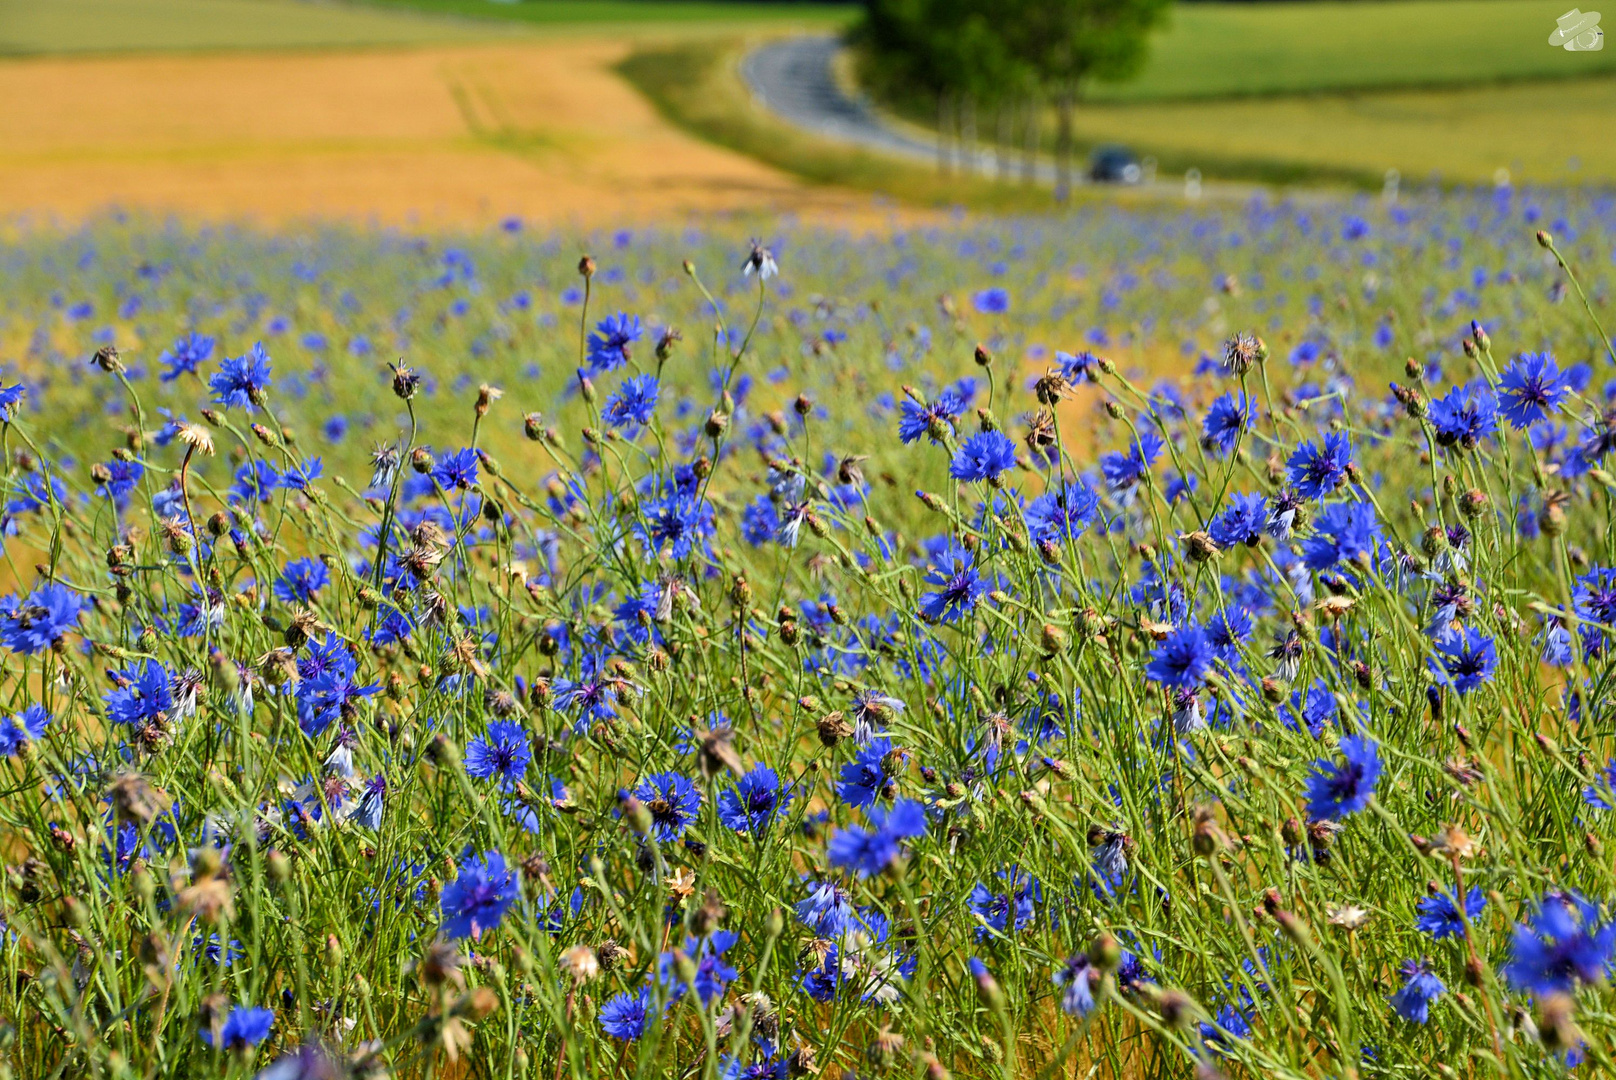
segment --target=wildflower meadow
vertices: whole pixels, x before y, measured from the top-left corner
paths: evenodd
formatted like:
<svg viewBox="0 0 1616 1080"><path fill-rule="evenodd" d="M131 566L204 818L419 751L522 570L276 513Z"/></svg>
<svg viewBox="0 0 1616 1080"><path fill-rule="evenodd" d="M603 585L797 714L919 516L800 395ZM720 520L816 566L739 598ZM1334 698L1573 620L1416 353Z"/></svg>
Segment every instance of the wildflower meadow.
<svg viewBox="0 0 1616 1080"><path fill-rule="evenodd" d="M863 234L786 223L754 239L742 223L561 236L520 223L452 236L334 225L259 230L107 217L73 229L17 225L0 254L0 446L4 447L0 816L0 1070L13 1077L877 1078L1594 1076L1616 1071L1611 973L1616 962L1616 667L1616 358L1611 345L1616 200L1591 193L1500 189L1403 198L1089 208L1058 217L891 225Z"/></svg>

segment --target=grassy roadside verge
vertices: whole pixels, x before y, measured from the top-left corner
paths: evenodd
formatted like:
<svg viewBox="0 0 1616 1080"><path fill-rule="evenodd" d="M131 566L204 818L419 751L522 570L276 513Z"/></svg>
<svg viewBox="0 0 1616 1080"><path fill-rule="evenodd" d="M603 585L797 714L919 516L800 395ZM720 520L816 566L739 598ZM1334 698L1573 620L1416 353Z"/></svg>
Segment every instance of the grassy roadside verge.
<svg viewBox="0 0 1616 1080"><path fill-rule="evenodd" d="M736 37L643 45L618 65L617 71L648 98L668 120L697 135L814 182L850 186L929 206L957 205L989 211L1047 211L1053 206L1048 188L1011 182L941 176L932 168L849 147L797 131L757 108L734 69L739 58L755 41ZM1137 150L1153 154L1166 174L1198 166L1207 178L1281 185L1306 183L1365 188L1377 187L1382 179L1372 171L1269 160L1182 155L1172 147L1136 146ZM1154 200L1160 195L1126 189L1078 190L1077 200L1090 198Z"/></svg>
<svg viewBox="0 0 1616 1080"><path fill-rule="evenodd" d="M994 211L1044 211L1051 208L1051 193L1039 187L959 177L940 177L933 168L873 153L801 132L767 115L751 99L734 66L756 39L730 37L647 44L636 48L615 70L651 101L665 119L700 137L816 183L846 186L928 206L957 206Z"/></svg>

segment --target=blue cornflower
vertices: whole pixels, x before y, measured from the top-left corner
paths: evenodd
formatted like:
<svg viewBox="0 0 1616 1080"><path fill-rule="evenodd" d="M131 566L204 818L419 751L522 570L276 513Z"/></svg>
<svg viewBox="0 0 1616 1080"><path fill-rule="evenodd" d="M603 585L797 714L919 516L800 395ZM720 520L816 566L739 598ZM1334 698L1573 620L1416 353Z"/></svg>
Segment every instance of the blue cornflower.
<svg viewBox="0 0 1616 1080"><path fill-rule="evenodd" d="M759 494L747 507L742 516L741 533L746 542L754 547L761 546L774 538L782 526L773 501L766 495Z"/></svg>
<svg viewBox="0 0 1616 1080"><path fill-rule="evenodd" d="M35 703L29 705L20 712L0 722L0 757L15 757L23 745L43 738L52 718L42 705Z"/></svg>
<svg viewBox="0 0 1616 1080"><path fill-rule="evenodd" d="M329 416L322 426L322 433L330 443L339 443L345 438L349 430L349 422L346 416L339 414Z"/></svg>
<svg viewBox="0 0 1616 1080"><path fill-rule="evenodd" d="M486 734L467 743L464 759L466 772L477 779L496 779L507 788L524 777L532 756L527 733L520 724L503 720L496 720L489 724Z"/></svg>
<svg viewBox="0 0 1616 1080"><path fill-rule="evenodd" d="M121 503L137 485L144 473L145 467L140 461L114 458L104 464L107 479L97 486L97 494Z"/></svg>
<svg viewBox="0 0 1616 1080"><path fill-rule="evenodd" d="M937 591L925 593L920 597L919 612L922 617L932 622L953 622L972 611L990 585L973 568L971 554L962 547L951 542L936 558L934 564L926 576L925 583L938 587Z"/></svg>
<svg viewBox="0 0 1616 1080"><path fill-rule="evenodd" d="M1008 291L1000 287L992 287L976 292L973 296L973 305L979 313L988 314L1003 314L1009 311L1010 299Z"/></svg>
<svg viewBox="0 0 1616 1080"><path fill-rule="evenodd" d="M1000 876L1009 878L1009 888L1003 892L995 892L983 883L977 881L968 897L968 904L972 912L983 924L976 929L977 939L987 939L992 931L1002 935L1021 930L1032 924L1035 918L1035 902L1041 894L1041 887L1036 878L1029 878L1013 868L1008 874L1001 872Z"/></svg>
<svg viewBox="0 0 1616 1080"><path fill-rule="evenodd" d="M282 603L292 604L297 603L306 604L312 601L316 593L330 583L330 574L324 563L317 559L305 557L288 562L274 585L274 594Z"/></svg>
<svg viewBox="0 0 1616 1080"><path fill-rule="evenodd" d="M1461 694L1469 693L1490 679L1497 662L1496 648L1493 639L1470 627L1465 627L1461 632L1456 630L1448 633L1435 642L1435 649L1440 655L1427 661L1432 674L1442 682L1451 685Z"/></svg>
<svg viewBox="0 0 1616 1080"><path fill-rule="evenodd" d="M1340 763L1320 758L1315 763L1315 770L1307 783L1308 813L1315 820L1336 820L1366 808L1377 784L1382 768L1378 753L1378 743L1368 737L1348 737L1341 740L1340 747L1343 759Z"/></svg>
<svg viewBox="0 0 1616 1080"><path fill-rule="evenodd" d="M883 874L902 853L901 841L925 835L927 830L924 808L917 801L904 799L896 802L890 811L872 806L867 814L874 829L850 827L836 831L827 844L827 855L831 866L853 870L860 878Z"/></svg>
<svg viewBox="0 0 1616 1080"><path fill-rule="evenodd" d="M792 797L789 792L782 793L780 780L775 771L764 763L758 763L738 780L736 786L723 792L718 799L718 816L724 826L736 831L761 835L775 818L784 812Z"/></svg>
<svg viewBox="0 0 1616 1080"><path fill-rule="evenodd" d="M1502 374L1499 381L1501 404L1499 414L1517 430L1524 429L1542 420L1558 409L1571 390L1570 381L1557 367L1550 354L1546 353L1525 353L1518 356Z"/></svg>
<svg viewBox="0 0 1616 1080"><path fill-rule="evenodd" d="M460 865L458 877L443 889L441 899L442 931L451 941L468 937L478 941L483 933L497 927L507 911L519 898L519 887L515 872L508 869L500 852L491 852L482 857L469 859Z"/></svg>
<svg viewBox="0 0 1616 1080"><path fill-rule="evenodd" d="M1472 450L1484 439L1493 435L1497 428L1497 400L1488 384L1479 381L1466 386L1455 386L1445 395L1430 402L1428 416L1435 431L1437 444L1445 447L1458 446L1464 450Z"/></svg>
<svg viewBox="0 0 1616 1080"><path fill-rule="evenodd" d="M1596 808L1606 810L1616 809L1616 757L1609 760L1594 784L1585 787L1583 794L1586 803Z"/></svg>
<svg viewBox="0 0 1616 1080"><path fill-rule="evenodd" d="M270 384L271 360L261 343L255 343L251 351L242 357L221 359L219 371L209 378L209 388L213 392L215 403L228 408L243 408L250 412L263 402L265 392Z"/></svg>
<svg viewBox="0 0 1616 1080"><path fill-rule="evenodd" d="M1110 488L1116 493L1131 491L1147 473L1165 445L1162 440L1148 430L1144 430L1126 452L1117 451L1105 453L1100 459L1101 470Z"/></svg>
<svg viewBox="0 0 1616 1080"><path fill-rule="evenodd" d="M431 476L437 484L446 490L466 489L476 484L478 480L478 457L475 449L463 448L449 453L437 461L431 472Z"/></svg>
<svg viewBox="0 0 1616 1080"><path fill-rule="evenodd" d="M1083 481L1067 481L1058 488L1048 490L1028 504L1024 515L1030 538L1036 543L1058 543L1068 539L1075 540L1086 531L1099 510L1099 496Z"/></svg>
<svg viewBox="0 0 1616 1080"><path fill-rule="evenodd" d="M634 432L650 423L657 405L659 393L659 382L655 376L647 374L626 378L617 391L608 397L602 409L602 417L609 426Z"/></svg>
<svg viewBox="0 0 1616 1080"><path fill-rule="evenodd" d="M1207 635L1214 651L1214 658L1234 669L1240 664L1239 650L1242 644L1250 641L1254 628L1254 621L1250 612L1243 607L1231 606L1211 618L1207 626Z"/></svg>
<svg viewBox="0 0 1616 1080"><path fill-rule="evenodd" d="M634 796L645 805L651 816L653 834L656 840L665 843L678 840L694 820L699 810L702 799L701 792L685 777L675 772L668 771L643 779L633 791Z"/></svg>
<svg viewBox="0 0 1616 1080"><path fill-rule="evenodd" d="M1293 690L1288 705L1281 705L1278 714L1287 727L1293 730L1305 729L1313 738L1318 739L1335 716L1338 708L1337 699L1322 679L1316 679L1304 694L1301 690Z"/></svg>
<svg viewBox="0 0 1616 1080"><path fill-rule="evenodd" d="M273 492L282 485L282 477L270 464L260 460L241 464L236 470L230 493L232 500L265 502L273 497Z"/></svg>
<svg viewBox="0 0 1616 1080"><path fill-rule="evenodd" d="M1052 980L1056 986L1063 988L1060 1005L1063 1012L1085 1019L1095 1008L1094 990L1103 978L1103 973L1093 965L1086 952L1080 952L1071 956L1055 971Z"/></svg>
<svg viewBox="0 0 1616 1080"><path fill-rule="evenodd" d="M1177 688L1198 686L1211 668L1214 658L1214 647L1202 626L1191 623L1176 628L1154 651L1146 672L1148 678L1165 686Z"/></svg>
<svg viewBox="0 0 1616 1080"><path fill-rule="evenodd" d="M233 1007L220 1028L218 1046L226 1050L239 1050L258 1045L269 1037L273 1029L274 1013L272 1009L256 1006L238 1005ZM209 1046L215 1046L213 1031L207 1027L200 1030L201 1039Z"/></svg>
<svg viewBox="0 0 1616 1080"><path fill-rule="evenodd" d="M1224 457L1233 451L1242 433L1250 430L1254 422L1254 406L1243 391L1236 394L1226 393L1215 400L1209 408L1203 422L1202 444L1215 452L1217 457Z"/></svg>
<svg viewBox="0 0 1616 1080"><path fill-rule="evenodd" d="M1265 532L1269 516L1266 498L1258 494L1244 493L1233 493L1229 499L1229 504L1225 511L1209 524L1208 532L1219 547L1230 548L1240 545L1257 546Z"/></svg>
<svg viewBox="0 0 1616 1080"><path fill-rule="evenodd" d="M141 661L139 669L125 669L117 674L118 687L104 695L108 719L115 723L128 725L138 730L155 721L160 723L174 707L171 676L167 668L160 662L148 658Z"/></svg>
<svg viewBox="0 0 1616 1080"><path fill-rule="evenodd" d="M1250 1020L1242 1010L1229 1003L1219 1007L1212 1022L1204 1021L1199 1024L1199 1032L1204 1043L1210 1046L1228 1048L1232 1039L1246 1040L1250 1038L1252 1031Z"/></svg>
<svg viewBox="0 0 1616 1080"><path fill-rule="evenodd" d="M1430 1004L1444 994L1447 988L1437 976L1431 972L1428 962L1409 960L1402 965L1400 972L1406 980L1403 986L1390 999L1393 1010L1404 1019L1412 1023L1424 1025L1428 1022Z"/></svg>
<svg viewBox="0 0 1616 1080"><path fill-rule="evenodd" d="M675 490L671 490L660 497L642 504L642 516L633 526L647 555L654 558L667 549L676 561L688 558L713 530L714 518L712 506L704 499Z"/></svg>
<svg viewBox="0 0 1616 1080"><path fill-rule="evenodd" d="M1304 562L1310 570L1317 572L1327 570L1342 562L1355 563L1372 557L1382 535L1373 504L1356 502L1331 503L1324 509L1316 523L1317 533L1302 542Z"/></svg>
<svg viewBox="0 0 1616 1080"><path fill-rule="evenodd" d="M170 382L186 374L196 375L199 366L211 357L215 342L213 337L193 331L176 339L172 347L161 354L158 359L159 364L166 365L166 369L160 376L161 382Z"/></svg>
<svg viewBox="0 0 1616 1080"><path fill-rule="evenodd" d="M723 995L728 984L737 977L738 972L724 960L724 954L739 940L733 931L720 930L703 939L687 938L682 953L695 961L696 973L692 980L697 996L704 1005ZM678 974L678 955L674 950L661 953L658 962L658 979L669 992L670 1001L678 1002L690 987Z"/></svg>
<svg viewBox="0 0 1616 1080"><path fill-rule="evenodd" d="M14 419L18 405L26 395L26 387L20 383L8 387L0 385L0 423L9 423Z"/></svg>
<svg viewBox="0 0 1616 1080"><path fill-rule="evenodd" d="M1452 898L1444 891L1428 897L1417 904L1416 928L1438 940L1462 935L1464 931L1464 922ZM1475 920L1486 907L1486 895L1480 886L1472 886L1464 899L1464 919Z"/></svg>
<svg viewBox="0 0 1616 1080"><path fill-rule="evenodd" d="M1318 499L1332 492L1345 481L1352 456L1352 446L1348 436L1341 432L1325 433L1321 444L1305 443L1296 450L1287 461L1288 479L1304 499Z"/></svg>
<svg viewBox="0 0 1616 1080"><path fill-rule="evenodd" d="M901 756L890 756L894 748L891 739L886 736L875 736L857 750L853 760L843 766L835 786L838 797L853 807L861 807L873 804L889 785L893 769L901 767Z"/></svg>
<svg viewBox="0 0 1616 1080"><path fill-rule="evenodd" d="M1574 893L1552 892L1545 895L1533 922L1516 925L1512 938L1512 956L1502 972L1515 990L1536 995L1574 992L1577 983L1600 983L1611 972L1613 951L1616 947L1616 924L1601 922L1597 905Z"/></svg>
<svg viewBox="0 0 1616 1080"><path fill-rule="evenodd" d="M643 332L639 318L621 312L607 317L598 323L588 341L587 356L591 372L597 374L613 370L627 363L630 359L632 343L640 338Z"/></svg>
<svg viewBox="0 0 1616 1080"><path fill-rule="evenodd" d="M798 918L819 938L835 940L857 926L857 913L850 894L838 881L827 880L811 884L807 898L799 902L794 908Z"/></svg>
<svg viewBox="0 0 1616 1080"><path fill-rule="evenodd" d="M1015 466L1015 443L1000 430L980 432L964 440L957 451L950 466L950 476L956 480L997 482L1001 474Z"/></svg>
<svg viewBox="0 0 1616 1080"><path fill-rule="evenodd" d="M0 643L13 652L33 655L55 646L69 632L75 629L85 604L84 599L67 587L56 583L49 583L34 590L21 602L14 594L0 599Z"/></svg>
<svg viewBox="0 0 1616 1080"><path fill-rule="evenodd" d="M942 440L954 432L954 422L964 411L968 404L965 398L953 387L941 391L935 401L924 405L911 399L905 399L900 406L899 436L903 444L913 443L923 436L929 436L933 444L941 444Z"/></svg>
<svg viewBox="0 0 1616 1080"><path fill-rule="evenodd" d="M602 1030L606 1035L624 1042L632 1042L642 1037L647 1029L654 1009L654 997L650 987L646 986L635 992L625 992L617 994L602 1005L599 1014L599 1022Z"/></svg>
<svg viewBox="0 0 1616 1080"><path fill-rule="evenodd" d="M315 457L304 463L287 470L281 481L281 486L289 490L306 491L314 480L319 478L323 473L323 462L321 458Z"/></svg>

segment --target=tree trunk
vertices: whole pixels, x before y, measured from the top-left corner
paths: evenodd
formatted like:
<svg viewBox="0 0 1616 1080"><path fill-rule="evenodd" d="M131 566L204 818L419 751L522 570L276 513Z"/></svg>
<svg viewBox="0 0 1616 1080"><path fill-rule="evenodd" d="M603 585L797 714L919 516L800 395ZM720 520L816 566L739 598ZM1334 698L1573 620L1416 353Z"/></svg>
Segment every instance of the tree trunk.
<svg viewBox="0 0 1616 1080"><path fill-rule="evenodd" d="M1055 201L1063 204L1069 199L1072 182L1072 127L1074 104L1074 95L1069 87L1062 87L1057 97L1056 169Z"/></svg>
<svg viewBox="0 0 1616 1080"><path fill-rule="evenodd" d="M945 91L939 91L937 99L938 106L937 123L937 163L939 175L946 175L950 172L950 162L948 140L948 130L951 122L949 94Z"/></svg>
<svg viewBox="0 0 1616 1080"><path fill-rule="evenodd" d="M1041 134L1041 121L1040 102L1036 96L1031 96L1023 101L1023 135L1022 180L1024 184L1032 184L1036 177L1036 162Z"/></svg>
<svg viewBox="0 0 1616 1080"><path fill-rule="evenodd" d="M1011 168L1010 151L1013 143L1014 106L1007 106L1001 101L995 108L996 126L995 163L996 179L1002 183L1009 179Z"/></svg>
<svg viewBox="0 0 1616 1080"><path fill-rule="evenodd" d="M977 140L975 100L967 94L960 104L960 144L965 174L974 177L979 171L979 162Z"/></svg>

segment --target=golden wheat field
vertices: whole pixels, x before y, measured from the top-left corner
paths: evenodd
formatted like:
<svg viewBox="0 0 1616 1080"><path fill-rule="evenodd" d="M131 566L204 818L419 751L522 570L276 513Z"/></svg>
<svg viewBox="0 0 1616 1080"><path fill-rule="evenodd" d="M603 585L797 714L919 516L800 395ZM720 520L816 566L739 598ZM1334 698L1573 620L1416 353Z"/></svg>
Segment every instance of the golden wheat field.
<svg viewBox="0 0 1616 1080"><path fill-rule="evenodd" d="M517 42L325 51L27 58L0 62L0 99L31 106L0 110L0 206L74 218L112 204L151 211L278 220L315 215L345 215L391 223L466 222L513 214L538 221L587 224L731 210L879 215L866 196L812 188L732 152L702 143L671 126L609 69L631 48L622 38L560 37Z"/></svg>

